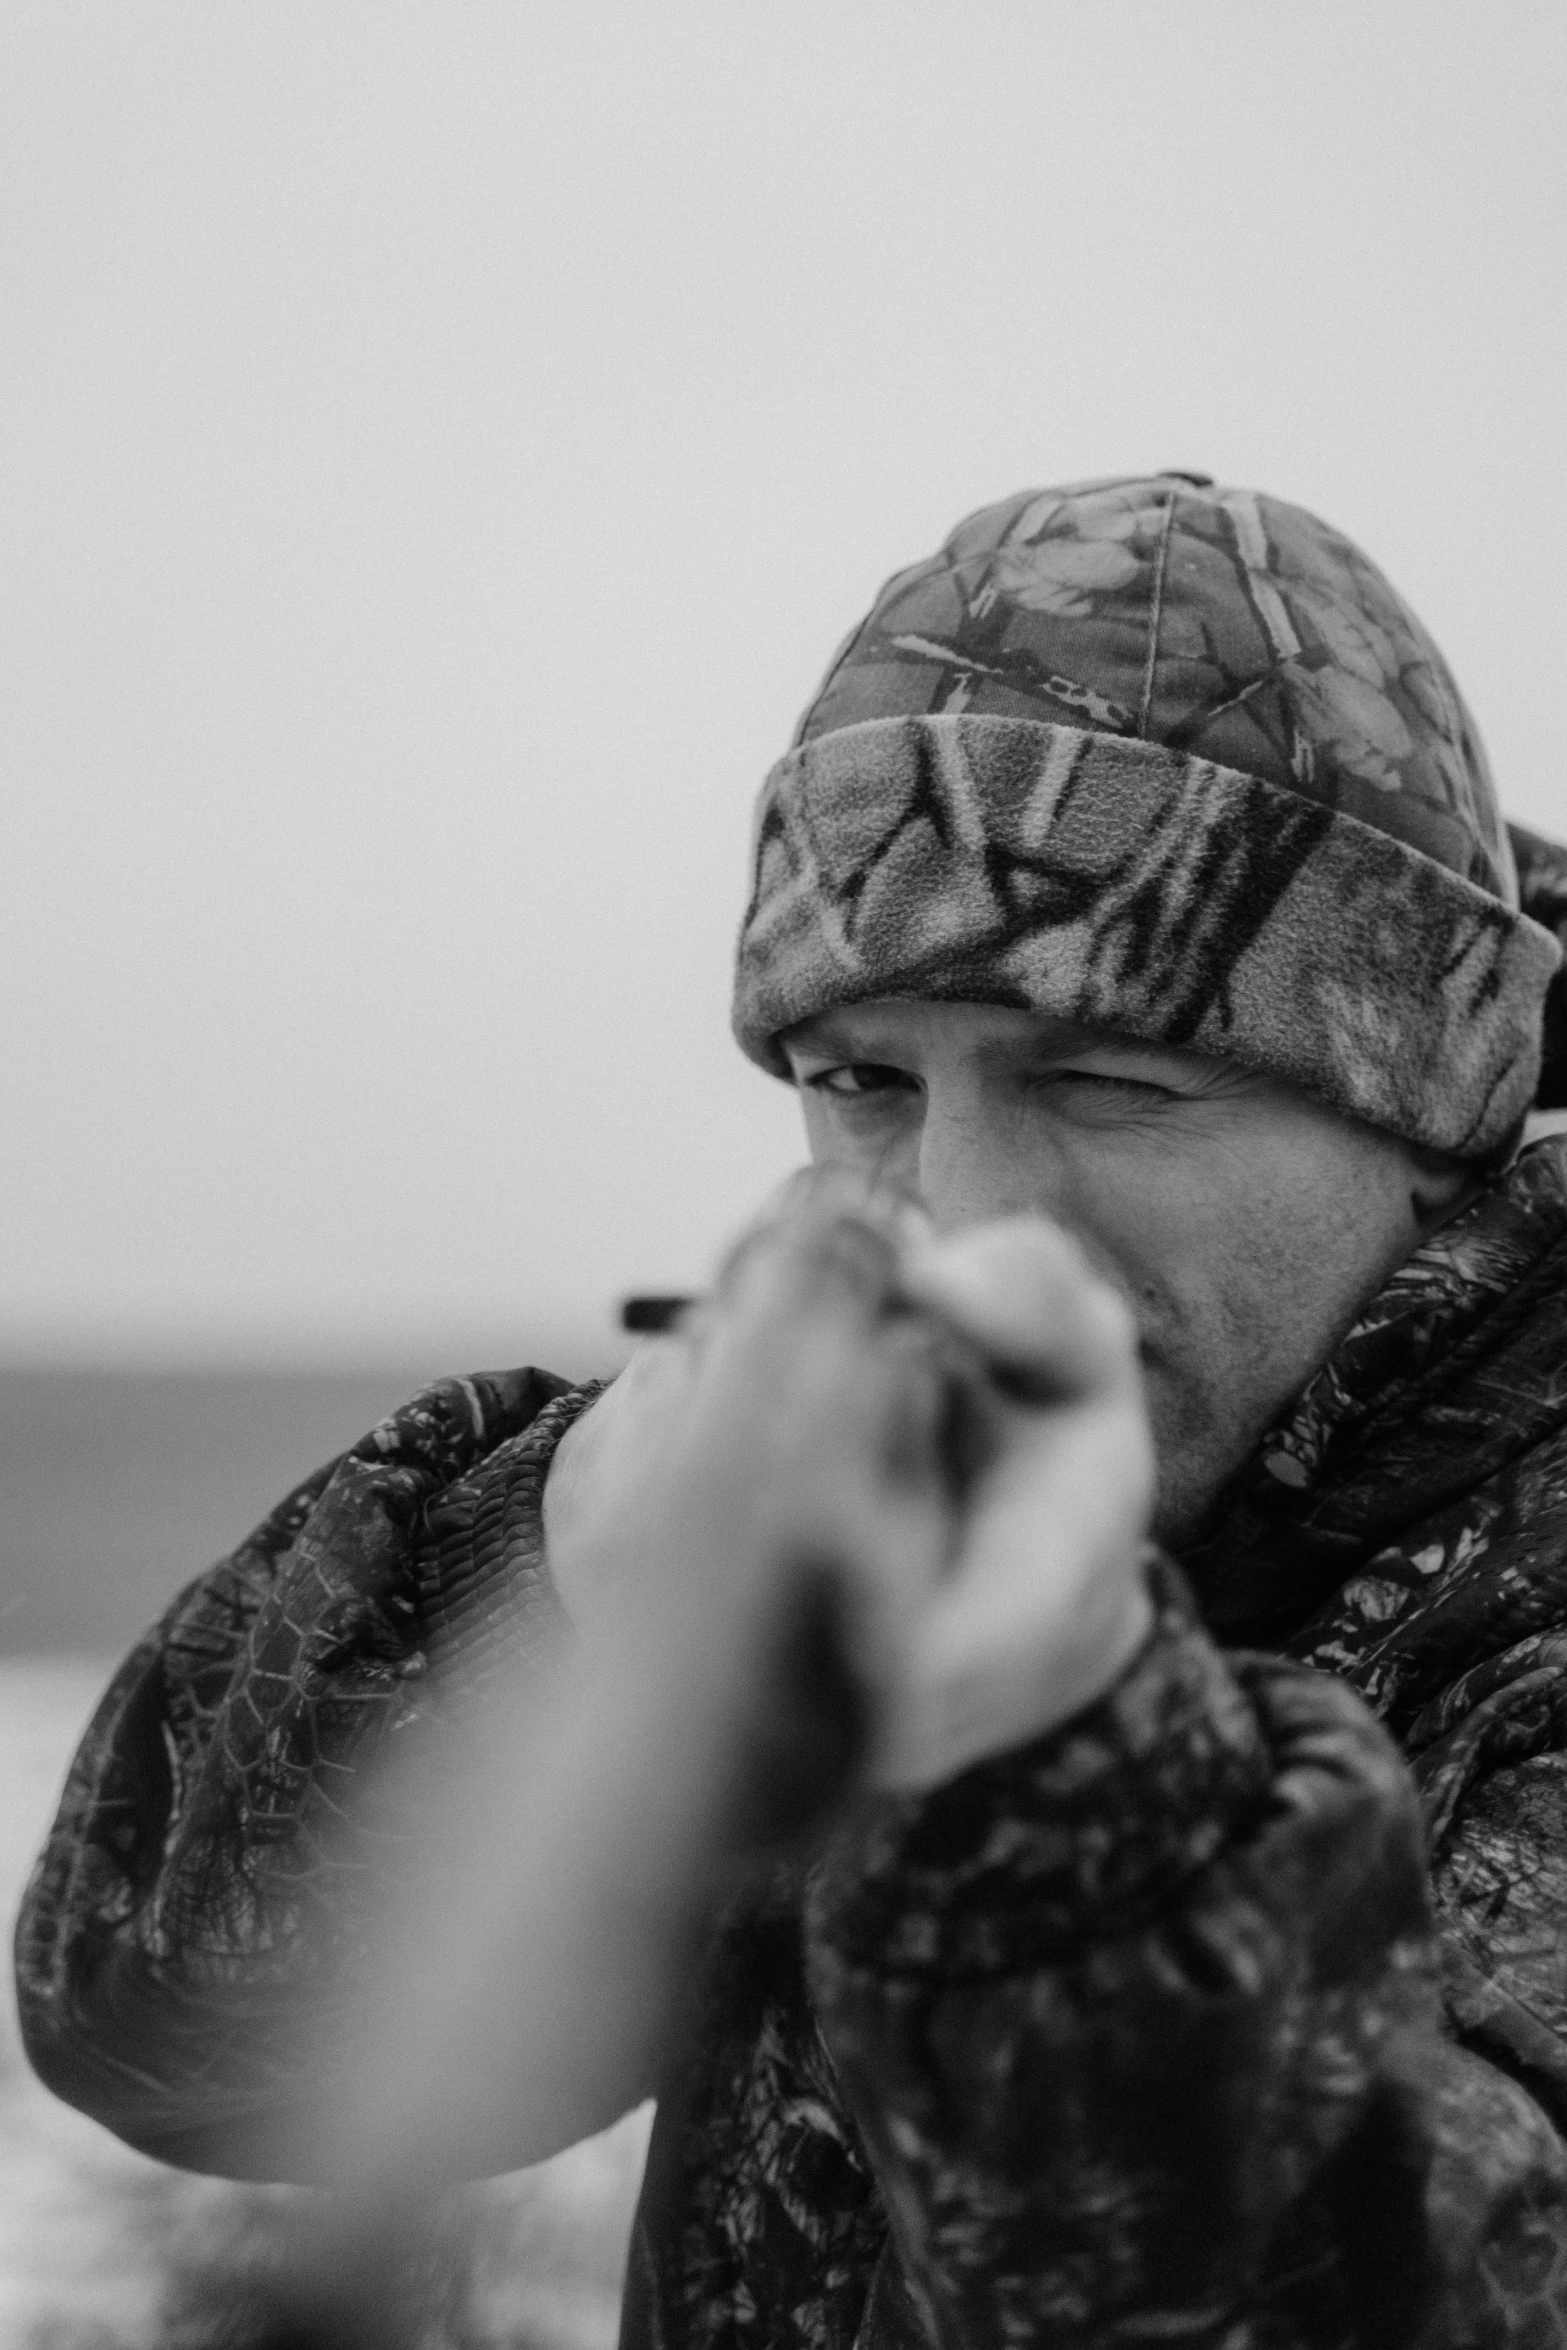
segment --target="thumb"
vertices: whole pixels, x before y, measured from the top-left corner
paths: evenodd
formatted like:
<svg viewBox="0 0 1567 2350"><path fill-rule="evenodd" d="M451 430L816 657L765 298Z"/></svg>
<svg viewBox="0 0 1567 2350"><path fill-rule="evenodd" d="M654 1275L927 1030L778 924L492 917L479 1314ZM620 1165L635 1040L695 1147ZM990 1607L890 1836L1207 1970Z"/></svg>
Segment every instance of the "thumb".
<svg viewBox="0 0 1567 2350"><path fill-rule="evenodd" d="M901 1285L910 1300L927 1308L972 1342L996 1374L1025 1400L1041 1403L1077 1399L1136 1380L1136 1327L1125 1301L1090 1265L1081 1247L1059 1226L1042 1216L1018 1215L940 1238L915 1235L906 1249Z"/></svg>

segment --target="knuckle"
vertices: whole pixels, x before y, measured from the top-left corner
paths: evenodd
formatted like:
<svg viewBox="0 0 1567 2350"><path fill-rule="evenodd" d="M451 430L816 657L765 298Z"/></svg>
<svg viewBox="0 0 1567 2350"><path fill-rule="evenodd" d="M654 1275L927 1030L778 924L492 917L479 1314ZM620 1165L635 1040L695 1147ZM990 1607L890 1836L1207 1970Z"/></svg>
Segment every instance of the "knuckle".
<svg viewBox="0 0 1567 2350"><path fill-rule="evenodd" d="M1094 1283L1093 1308L1106 1344L1117 1354L1134 1355L1138 1344L1137 1320L1130 1303L1120 1291L1104 1280L1096 1278Z"/></svg>

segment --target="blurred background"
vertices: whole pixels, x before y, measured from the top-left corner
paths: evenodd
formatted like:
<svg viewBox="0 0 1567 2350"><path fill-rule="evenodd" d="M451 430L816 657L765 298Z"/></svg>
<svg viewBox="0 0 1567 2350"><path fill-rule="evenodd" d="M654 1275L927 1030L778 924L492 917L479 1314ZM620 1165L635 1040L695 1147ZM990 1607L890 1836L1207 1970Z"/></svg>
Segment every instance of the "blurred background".
<svg viewBox="0 0 1567 2350"><path fill-rule="evenodd" d="M1023 486L1133 468L1194 467L1314 506L1370 549L1434 630L1477 712L1509 812L1547 831L1567 826L1558 684L1567 609L1563 147L1567 16L1554 0L1302 0L1286 11L1243 0L839 0L408 4L402 0L10 0L0 15L0 1102L0 1718L8 1885L36 1841L83 1710L116 1650L289 1483L432 1374L497 1362L610 1365L621 1293L698 1284L723 1235L797 1155L792 1102L729 1043L726 992L754 791L836 643L888 571L930 550L962 512ZM34 2098L11 2064L7 2176L48 2179L0 2241L0 2342L175 2340L160 2253L123 2267L175 2190ZM562 2300L493 2339L609 2338L614 2250L636 2163L624 2148L520 2260L539 2292L557 2244ZM138 2223L89 2256L69 2229L133 2194Z"/></svg>

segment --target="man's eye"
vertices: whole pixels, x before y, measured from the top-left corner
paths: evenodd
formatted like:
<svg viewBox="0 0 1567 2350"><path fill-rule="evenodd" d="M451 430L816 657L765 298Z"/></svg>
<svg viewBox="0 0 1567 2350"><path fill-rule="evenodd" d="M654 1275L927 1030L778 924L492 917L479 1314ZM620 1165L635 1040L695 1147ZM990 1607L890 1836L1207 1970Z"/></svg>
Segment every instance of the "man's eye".
<svg viewBox="0 0 1567 2350"><path fill-rule="evenodd" d="M1103 1072L1068 1069L1054 1072L1049 1082L1054 1086L1068 1089L1076 1098L1088 1101L1139 1103L1148 1106L1170 1097L1167 1089L1149 1081Z"/></svg>
<svg viewBox="0 0 1567 2350"><path fill-rule="evenodd" d="M908 1073L888 1065L868 1063L842 1064L812 1075L803 1080L810 1088L838 1099L858 1099L891 1091L911 1089L915 1082Z"/></svg>

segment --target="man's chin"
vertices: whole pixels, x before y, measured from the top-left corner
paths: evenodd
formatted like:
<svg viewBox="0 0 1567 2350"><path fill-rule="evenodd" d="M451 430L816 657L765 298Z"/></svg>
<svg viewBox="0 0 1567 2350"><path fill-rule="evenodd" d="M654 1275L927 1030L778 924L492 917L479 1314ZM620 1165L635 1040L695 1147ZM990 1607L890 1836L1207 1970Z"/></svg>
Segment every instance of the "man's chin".
<svg viewBox="0 0 1567 2350"><path fill-rule="evenodd" d="M1227 1442L1218 1431L1189 1411L1161 1414L1156 1394L1150 1392L1150 1411L1157 1463L1157 1485L1149 1532L1162 1549L1176 1556L1195 1538L1227 1483L1251 1452L1251 1441L1236 1437Z"/></svg>

